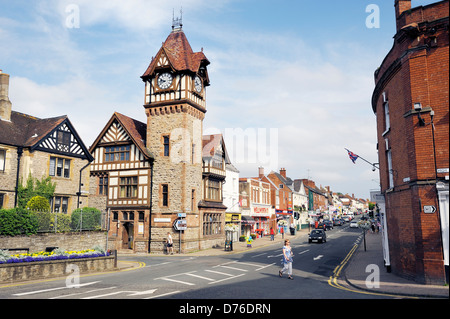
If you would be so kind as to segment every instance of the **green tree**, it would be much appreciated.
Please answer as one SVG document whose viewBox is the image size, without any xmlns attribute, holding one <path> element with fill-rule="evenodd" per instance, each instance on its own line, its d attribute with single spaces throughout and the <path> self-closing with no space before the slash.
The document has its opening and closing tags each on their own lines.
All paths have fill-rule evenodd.
<svg viewBox="0 0 450 319">
<path fill-rule="evenodd" d="M 32 211 L 41 211 L 39 212 L 46 211 L 50 211 L 50 205 L 49 200 L 44 197 L 38 195 L 31 198 L 28 202 L 26 206 L 26 208 Z"/>
<path fill-rule="evenodd" d="M 18 187 L 18 207 L 25 208 L 32 197 L 36 196 L 41 196 L 45 198 L 49 201 L 52 199 L 56 187 L 56 183 L 52 183 L 50 177 L 44 178 L 40 180 L 33 178 L 30 173 L 25 185 L 24 186 L 21 180 Z"/>
</svg>

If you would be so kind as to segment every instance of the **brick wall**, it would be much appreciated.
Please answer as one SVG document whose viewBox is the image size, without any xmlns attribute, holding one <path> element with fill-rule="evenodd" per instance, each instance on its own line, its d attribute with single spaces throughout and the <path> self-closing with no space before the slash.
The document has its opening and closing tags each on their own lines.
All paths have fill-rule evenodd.
<svg viewBox="0 0 450 319">
<path fill-rule="evenodd" d="M 381 189 L 385 195 L 387 223 L 392 271 L 398 274 L 425 283 L 443 283 L 445 276 L 439 215 L 439 210 L 433 214 L 425 214 L 422 207 L 427 205 L 439 207 L 435 185 L 437 181 L 445 181 L 445 173 L 436 174 L 436 168 L 449 168 L 449 80 L 448 0 L 436 4 L 412 9 L 400 15 L 398 32 L 394 38 L 394 45 L 375 74 L 376 85 L 372 101 L 372 107 L 377 116 L 378 152 L 379 156 Z M 394 183 L 394 187 L 390 188 L 386 148 L 391 151 Z M 386 131 L 384 109 L 383 92 L 389 103 L 390 129 Z M 420 114 L 426 125 L 420 125 L 418 112 L 414 109 L 414 103 L 421 103 L 422 107 Z M 434 137 L 435 143 L 433 146 L 433 127 L 431 123 L 431 111 L 434 111 Z M 405 24 L 418 23 L 413 26 L 402 30 Z"/>
</svg>

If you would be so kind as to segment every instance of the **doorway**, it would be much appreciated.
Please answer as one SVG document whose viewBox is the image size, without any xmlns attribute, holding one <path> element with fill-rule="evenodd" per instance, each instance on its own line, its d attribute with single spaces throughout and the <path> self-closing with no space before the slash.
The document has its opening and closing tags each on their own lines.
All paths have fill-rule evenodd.
<svg viewBox="0 0 450 319">
<path fill-rule="evenodd" d="M 122 239 L 122 249 L 133 249 L 134 226 L 132 222 L 126 222 L 123 224 Z"/>
</svg>

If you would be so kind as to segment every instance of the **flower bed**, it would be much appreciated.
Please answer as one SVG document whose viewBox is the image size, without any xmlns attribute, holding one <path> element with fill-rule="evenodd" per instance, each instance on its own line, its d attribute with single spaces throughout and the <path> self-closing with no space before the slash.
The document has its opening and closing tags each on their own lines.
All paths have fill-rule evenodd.
<svg viewBox="0 0 450 319">
<path fill-rule="evenodd" d="M 97 248 L 78 251 L 65 251 L 60 249 L 56 249 L 51 252 L 25 253 L 19 254 L 15 254 L 11 255 L 8 251 L 0 250 L 0 264 L 4 264 L 21 263 L 28 262 L 49 261 L 54 260 L 75 259 L 86 258 L 99 257 L 110 256 L 109 252 L 105 252 L 103 249 L 96 247 Z"/>
</svg>

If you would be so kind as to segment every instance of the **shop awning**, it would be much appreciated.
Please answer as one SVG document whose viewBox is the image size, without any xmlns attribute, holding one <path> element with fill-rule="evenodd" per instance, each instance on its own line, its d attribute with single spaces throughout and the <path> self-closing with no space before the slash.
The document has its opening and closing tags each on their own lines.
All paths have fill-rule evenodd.
<svg viewBox="0 0 450 319">
<path fill-rule="evenodd" d="M 252 217 L 248 216 L 241 216 L 241 220 L 242 224 L 255 224 L 255 220 Z"/>
</svg>

